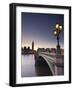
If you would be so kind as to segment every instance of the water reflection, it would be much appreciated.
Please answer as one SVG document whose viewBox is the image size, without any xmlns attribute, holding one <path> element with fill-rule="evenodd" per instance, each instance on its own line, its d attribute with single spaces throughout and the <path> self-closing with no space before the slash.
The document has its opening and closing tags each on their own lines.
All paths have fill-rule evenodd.
<svg viewBox="0 0 73 90">
<path fill-rule="evenodd" d="M 47 64 L 43 59 L 44 58 L 39 58 L 39 59 L 35 65 L 35 61 L 34 54 L 29 54 L 31 55 L 22 55 L 21 64 L 21 76 L 24 77 L 28 77 L 41 76 L 49 76 L 53 74 L 51 73 L 49 68 Z M 41 61 L 42 59 L 42 63 Z"/>
<path fill-rule="evenodd" d="M 22 55 L 21 66 L 21 76 L 23 77 L 27 77 L 36 76 L 35 64 L 34 55 Z"/>
</svg>

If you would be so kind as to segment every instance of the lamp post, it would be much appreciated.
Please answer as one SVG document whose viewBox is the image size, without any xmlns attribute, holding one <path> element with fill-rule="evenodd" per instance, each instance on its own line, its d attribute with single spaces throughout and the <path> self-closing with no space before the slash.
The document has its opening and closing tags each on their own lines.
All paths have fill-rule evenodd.
<svg viewBox="0 0 73 90">
<path fill-rule="evenodd" d="M 55 75 L 63 75 L 64 73 L 64 67 L 62 66 L 64 62 L 61 56 L 60 43 L 59 45 L 60 34 L 62 30 L 62 25 L 58 24 L 56 24 L 54 34 L 57 38 L 57 45 L 56 56 L 56 60 L 55 71 Z"/>
<path fill-rule="evenodd" d="M 58 24 L 57 23 L 55 27 L 56 31 L 55 29 L 54 34 L 57 38 L 57 54 L 60 54 L 61 53 L 60 49 L 59 38 L 60 40 L 59 34 L 61 33 L 62 29 L 62 25 Z"/>
</svg>

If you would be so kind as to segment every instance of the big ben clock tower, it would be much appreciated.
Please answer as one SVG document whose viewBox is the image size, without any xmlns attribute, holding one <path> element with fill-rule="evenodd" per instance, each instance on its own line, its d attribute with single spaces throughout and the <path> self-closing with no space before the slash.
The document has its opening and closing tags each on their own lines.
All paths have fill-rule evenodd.
<svg viewBox="0 0 73 90">
<path fill-rule="evenodd" d="M 34 49 L 34 41 L 32 41 L 32 52 Z"/>
</svg>

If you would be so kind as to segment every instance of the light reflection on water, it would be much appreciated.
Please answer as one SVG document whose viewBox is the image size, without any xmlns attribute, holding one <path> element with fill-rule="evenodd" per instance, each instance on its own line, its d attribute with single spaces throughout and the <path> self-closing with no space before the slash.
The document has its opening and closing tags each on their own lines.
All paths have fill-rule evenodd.
<svg viewBox="0 0 73 90">
<path fill-rule="evenodd" d="M 21 76 L 24 77 L 29 77 L 42 76 L 51 76 L 52 75 L 48 66 L 46 62 L 44 62 L 46 61 L 42 59 L 44 58 L 39 58 L 35 66 L 35 61 L 34 54 L 29 54 L 31 55 L 22 55 L 21 64 Z"/>
<path fill-rule="evenodd" d="M 23 77 L 27 77 L 36 76 L 35 64 L 34 55 L 22 55 L 21 66 L 21 76 Z"/>
</svg>

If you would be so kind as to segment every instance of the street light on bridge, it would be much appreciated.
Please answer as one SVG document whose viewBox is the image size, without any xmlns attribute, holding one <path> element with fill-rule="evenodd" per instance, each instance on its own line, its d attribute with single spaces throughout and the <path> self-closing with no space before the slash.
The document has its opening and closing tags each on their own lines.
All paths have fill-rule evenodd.
<svg viewBox="0 0 73 90">
<path fill-rule="evenodd" d="M 60 54 L 60 50 L 59 39 L 60 39 L 59 34 L 61 33 L 62 29 L 62 25 L 58 24 L 57 23 L 55 27 L 56 31 L 55 29 L 54 34 L 57 38 L 57 53 Z"/>
</svg>

